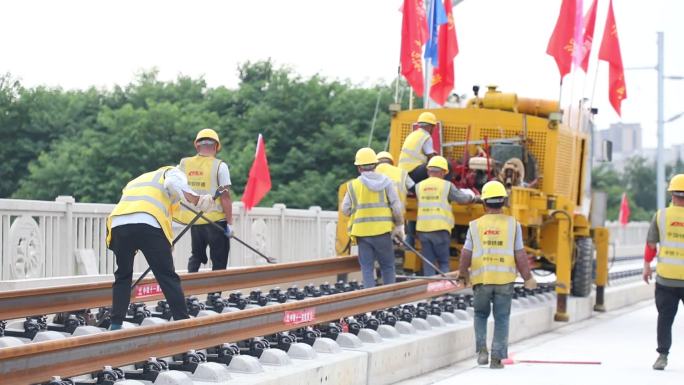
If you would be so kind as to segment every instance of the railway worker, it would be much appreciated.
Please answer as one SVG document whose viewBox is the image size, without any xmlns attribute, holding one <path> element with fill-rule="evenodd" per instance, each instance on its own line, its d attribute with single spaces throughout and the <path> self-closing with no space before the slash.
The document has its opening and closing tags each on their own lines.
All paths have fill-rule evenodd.
<svg viewBox="0 0 684 385">
<path fill-rule="evenodd" d="M 349 216 L 349 232 L 351 237 L 356 239 L 359 249 L 359 260 L 362 272 L 364 288 L 375 287 L 374 270 L 375 261 L 379 262 L 383 284 L 395 283 L 395 264 L 392 237 L 404 238 L 404 232 L 402 208 L 401 202 L 396 189 L 391 179 L 375 171 L 378 161 L 376 153 L 370 148 L 362 148 L 357 151 L 354 162 L 360 175 L 347 184 L 347 190 L 342 203 L 342 214 Z"/>
<path fill-rule="evenodd" d="M 470 223 L 461 255 L 458 280 L 464 284 L 470 267 L 470 279 L 473 286 L 474 300 L 474 325 L 476 340 L 477 361 L 479 365 L 487 365 L 489 358 L 486 344 L 487 320 L 493 307 L 494 327 L 490 368 L 496 369 L 503 368 L 502 359 L 507 358 L 508 334 L 511 304 L 514 290 L 513 285 L 516 278 L 516 267 L 524 279 L 524 288 L 533 289 L 537 287 L 536 281 L 532 276 L 523 243 L 521 226 L 514 217 L 504 214 L 502 209 L 507 196 L 505 186 L 498 181 L 490 181 L 483 186 L 481 198 L 485 207 L 485 215 Z"/>
<path fill-rule="evenodd" d="M 672 341 L 672 327 L 678 307 L 680 301 L 684 302 L 684 174 L 678 174 L 671 179 L 668 190 L 672 195 L 672 205 L 667 208 L 658 210 L 652 221 L 648 232 L 644 256 L 643 278 L 645 282 L 649 283 L 652 273 L 650 265 L 656 255 L 657 259 L 655 285 L 655 302 L 658 313 L 657 324 L 657 351 L 659 355 L 652 368 L 656 370 L 664 370 L 667 365 L 667 360 Z M 655 245 L 659 243 L 659 251 Z"/>
<path fill-rule="evenodd" d="M 449 264 L 451 233 L 454 226 L 454 219 L 451 202 L 456 202 L 462 204 L 467 204 L 475 202 L 477 198 L 462 192 L 444 177 L 448 171 L 447 160 L 441 156 L 435 156 L 429 160 L 427 170 L 429 177 L 416 185 L 417 208 L 417 220 L 416 227 L 418 238 L 421 243 L 421 250 L 424 256 L 444 273 L 450 270 Z M 423 275 L 430 276 L 436 274 L 435 270 L 427 264 L 423 264 Z"/>
<path fill-rule="evenodd" d="M 111 316 L 111 330 L 121 329 L 130 301 L 132 273 L 135 254 L 140 250 L 144 255 L 165 296 L 175 320 L 189 318 L 184 295 L 179 278 L 175 271 L 172 253 L 172 213 L 178 209 L 178 201 L 183 200 L 195 205 L 198 210 L 205 211 L 213 204 L 212 194 L 200 195 L 194 192 L 188 185 L 184 174 L 178 168 L 167 166 L 141 175 L 129 182 L 123 190 L 121 199 L 107 219 L 107 246 L 114 252 L 117 266 L 113 288 L 113 304 Z"/>
<path fill-rule="evenodd" d="M 191 255 L 187 265 L 188 272 L 197 272 L 201 265 L 208 263 L 207 252 L 208 246 L 213 270 L 224 270 L 227 266 L 230 247 L 230 236 L 232 232 L 233 219 L 232 214 L 232 203 L 230 190 L 231 182 L 229 169 L 226 163 L 215 157 L 221 146 L 219 135 L 212 129 L 206 128 L 199 131 L 194 142 L 197 155 L 181 159 L 179 169 L 185 173 L 191 188 L 201 194 L 209 194 L 214 195 L 217 190 L 222 192 L 215 203 L 204 216 L 220 226 L 222 231 L 201 218 L 191 227 Z M 195 215 L 191 211 L 181 207 L 180 211 L 173 217 L 176 222 L 186 225 L 192 221 Z"/>
<path fill-rule="evenodd" d="M 433 147 L 432 132 L 437 123 L 437 120 L 434 114 L 430 112 L 424 112 L 419 115 L 417 122 L 418 128 L 409 134 L 404 141 L 400 154 L 398 167 L 406 171 L 413 181 L 416 183 L 428 178 L 427 167 L 428 160 L 434 156 L 437 155 Z"/>
<path fill-rule="evenodd" d="M 389 152 L 384 151 L 377 153 L 378 163 L 376 168 L 376 172 L 387 176 L 393 181 L 397 189 L 399 197 L 402 203 L 404 214 L 406 210 L 405 203 L 406 205 L 406 198 L 408 191 L 414 187 L 415 183 L 404 169 L 394 166 L 394 158 Z"/>
</svg>

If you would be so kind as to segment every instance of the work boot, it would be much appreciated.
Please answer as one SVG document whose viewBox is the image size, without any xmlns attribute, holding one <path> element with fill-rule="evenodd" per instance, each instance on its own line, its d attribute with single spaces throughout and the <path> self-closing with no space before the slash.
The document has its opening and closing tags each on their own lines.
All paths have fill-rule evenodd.
<svg viewBox="0 0 684 385">
<path fill-rule="evenodd" d="M 478 352 L 478 356 L 477 361 L 478 365 L 487 365 L 489 362 L 489 354 L 486 348 L 483 348 Z"/>
<path fill-rule="evenodd" d="M 667 365 L 667 354 L 663 354 L 661 353 L 653 365 L 653 369 L 656 370 L 664 370 Z"/>
<path fill-rule="evenodd" d="M 490 369 L 503 369 L 504 367 L 504 366 L 501 359 L 496 357 L 493 357 L 491 358 Z"/>
</svg>

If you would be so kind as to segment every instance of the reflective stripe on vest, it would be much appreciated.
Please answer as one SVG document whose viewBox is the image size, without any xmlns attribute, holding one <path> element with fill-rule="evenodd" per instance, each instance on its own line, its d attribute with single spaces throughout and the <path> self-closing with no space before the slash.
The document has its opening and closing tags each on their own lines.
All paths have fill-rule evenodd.
<svg viewBox="0 0 684 385">
<path fill-rule="evenodd" d="M 379 163 L 376 167 L 375 171 L 388 177 L 393 181 L 399 196 L 404 212 L 406 205 L 406 197 L 408 192 L 406 188 L 406 179 L 408 175 L 406 171 L 402 169 L 389 164 L 383 163 Z"/>
<path fill-rule="evenodd" d="M 672 206 L 657 212 L 657 217 L 659 233 L 659 238 L 658 262 L 656 268 L 657 274 L 661 277 L 668 279 L 684 280 L 684 207 Z"/>
<path fill-rule="evenodd" d="M 171 216 L 175 210 L 172 201 L 163 185 L 166 171 L 173 167 L 163 167 L 155 171 L 146 173 L 136 178 L 127 184 L 123 191 L 121 199 L 107 219 L 107 237 L 106 242 L 109 247 L 111 239 L 111 227 L 112 217 L 137 213 L 146 213 L 151 215 L 156 219 L 168 240 L 171 244 L 173 237 L 173 233 L 171 225 Z"/>
<path fill-rule="evenodd" d="M 349 221 L 349 233 L 353 236 L 371 236 L 383 234 L 390 232 L 393 226 L 392 214 L 385 191 L 375 192 L 366 187 L 358 178 L 348 183 L 348 189 L 352 202 L 351 215 Z"/>
<path fill-rule="evenodd" d="M 515 281 L 516 273 L 514 251 L 515 233 L 517 229 L 517 223 L 513 217 L 500 214 L 488 214 L 470 223 L 469 227 L 473 248 L 471 271 L 471 279 L 473 284 L 507 284 Z"/>
<path fill-rule="evenodd" d="M 426 131 L 422 129 L 417 129 L 408 135 L 403 144 L 399 159 L 398 166 L 405 171 L 410 172 L 420 165 L 427 163 L 427 156 L 423 153 L 422 148 L 425 142 L 430 138 L 430 134 Z"/>
<path fill-rule="evenodd" d="M 218 188 L 218 171 L 222 161 L 213 157 L 209 157 L 197 155 L 193 157 L 183 158 L 180 163 L 179 169 L 184 172 L 188 179 L 188 186 L 200 195 L 209 194 L 213 196 Z M 214 222 L 226 219 L 219 198 L 215 199 L 215 203 L 209 212 L 204 213 L 205 216 Z M 196 215 L 182 206 L 180 210 L 174 217 L 174 221 L 184 224 L 189 224 Z M 209 223 L 201 217 L 196 223 L 200 225 Z"/>
<path fill-rule="evenodd" d="M 418 201 L 417 216 L 417 223 L 416 227 L 417 231 L 428 232 L 444 230 L 450 232 L 454 226 L 454 218 L 451 205 L 448 200 L 449 192 L 451 188 L 451 183 L 445 180 L 435 177 L 431 177 L 417 184 L 416 191 Z"/>
</svg>

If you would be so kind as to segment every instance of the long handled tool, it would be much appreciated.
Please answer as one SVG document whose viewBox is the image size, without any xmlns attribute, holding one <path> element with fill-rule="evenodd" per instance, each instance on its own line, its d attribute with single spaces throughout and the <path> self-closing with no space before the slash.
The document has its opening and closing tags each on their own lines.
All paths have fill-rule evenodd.
<svg viewBox="0 0 684 385">
<path fill-rule="evenodd" d="M 394 239 L 400 243 L 409 250 L 417 255 L 422 261 L 430 266 L 440 275 L 445 279 L 450 281 L 453 285 L 459 286 L 458 282 L 454 279 L 448 276 L 430 261 L 419 252 L 415 248 L 410 245 L 404 240 L 400 238 L 396 238 Z"/>
<path fill-rule="evenodd" d="M 191 227 L 193 225 L 203 216 L 203 212 L 195 212 L 196 215 L 194 217 L 172 241 L 172 248 L 180 239 Z M 132 291 L 146 275 L 151 271 L 151 267 L 148 267 L 140 276 L 131 287 Z M 218 198 L 223 191 L 219 189 L 215 192 L 214 199 Z"/>
<path fill-rule="evenodd" d="M 273 264 L 278 263 L 276 259 L 268 257 L 256 249 L 246 243 L 234 235 L 232 234 L 230 235 L 225 235 L 229 238 L 235 239 L 237 241 L 247 248 L 266 260 L 269 263 Z M 219 225 L 206 218 L 202 212 L 198 212 L 193 208 L 183 202 L 179 203 L 187 209 L 204 219 L 212 225 L 222 230 L 223 232 L 223 228 Z"/>
</svg>

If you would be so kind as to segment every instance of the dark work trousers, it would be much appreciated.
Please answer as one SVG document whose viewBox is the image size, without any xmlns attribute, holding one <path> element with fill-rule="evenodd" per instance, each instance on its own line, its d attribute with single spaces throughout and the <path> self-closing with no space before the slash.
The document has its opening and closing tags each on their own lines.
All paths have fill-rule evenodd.
<svg viewBox="0 0 684 385">
<path fill-rule="evenodd" d="M 122 324 L 126 314 L 130 301 L 133 267 L 135 254 L 139 250 L 143 253 L 170 307 L 174 320 L 185 319 L 189 317 L 184 295 L 179 278 L 175 271 L 172 254 L 171 245 L 162 230 L 146 224 L 129 224 L 115 227 L 111 231 L 111 236 L 110 248 L 115 254 L 117 266 L 113 288 L 113 306 L 111 318 L 112 324 Z"/>
<path fill-rule="evenodd" d="M 225 235 L 226 221 L 215 222 L 224 230 L 220 230 L 211 224 L 193 225 L 190 231 L 192 240 L 192 253 L 188 262 L 188 272 L 197 272 L 202 264 L 208 263 L 207 252 L 207 246 L 209 246 L 212 265 L 212 270 L 224 270 L 227 266 L 230 247 L 230 241 Z"/>
<path fill-rule="evenodd" d="M 672 287 L 663 285 L 656 283 L 655 294 L 655 301 L 658 312 L 657 327 L 657 344 L 658 342 L 657 352 L 661 354 L 668 354 L 672 343 L 672 327 L 678 308 L 680 300 L 684 303 L 684 287 Z"/>
</svg>

